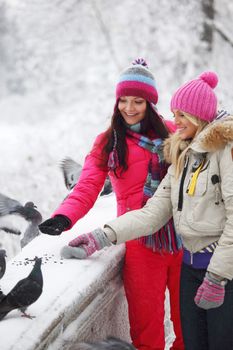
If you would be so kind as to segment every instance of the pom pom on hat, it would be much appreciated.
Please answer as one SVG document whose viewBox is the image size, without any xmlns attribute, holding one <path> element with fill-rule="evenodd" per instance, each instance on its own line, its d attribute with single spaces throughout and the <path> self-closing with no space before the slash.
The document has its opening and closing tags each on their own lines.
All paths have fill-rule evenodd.
<svg viewBox="0 0 233 350">
<path fill-rule="evenodd" d="M 149 68 L 147 64 L 147 63 L 144 58 L 139 58 L 135 59 L 132 63 L 132 65 L 137 65 L 137 64 L 147 67 L 145 68 Z"/>
<path fill-rule="evenodd" d="M 204 81 L 213 89 L 217 86 L 218 82 L 218 78 L 216 74 L 215 73 L 210 71 L 205 71 L 207 72 L 204 72 L 198 77 Z"/>
<path fill-rule="evenodd" d="M 155 80 L 153 75 L 150 71 L 146 62 L 143 58 L 136 58 L 129 67 L 124 70 L 120 75 L 120 77 L 116 86 L 116 97 L 117 101 L 121 96 L 135 96 L 143 98 L 152 104 L 156 105 L 158 100 L 158 94 L 156 88 Z"/>
<path fill-rule="evenodd" d="M 179 110 L 190 114 L 196 117 L 206 121 L 211 122 L 215 117 L 217 113 L 217 98 L 213 90 L 217 86 L 218 80 L 216 73 L 210 71 L 206 71 L 201 74 L 198 78 L 190 81 L 183 85 L 176 91 L 172 97 L 171 102 L 171 110 Z"/>
</svg>

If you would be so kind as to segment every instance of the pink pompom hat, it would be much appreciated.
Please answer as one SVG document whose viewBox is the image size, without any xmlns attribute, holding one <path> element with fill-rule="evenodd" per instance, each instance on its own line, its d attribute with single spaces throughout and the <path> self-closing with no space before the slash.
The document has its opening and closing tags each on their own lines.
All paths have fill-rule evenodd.
<svg viewBox="0 0 233 350">
<path fill-rule="evenodd" d="M 209 71 L 205 71 L 196 79 L 190 81 L 180 87 L 173 95 L 171 101 L 171 111 L 178 110 L 188 113 L 205 121 L 210 122 L 216 117 L 217 111 L 217 98 L 213 90 L 217 86 L 218 80 L 216 73 Z"/>
</svg>

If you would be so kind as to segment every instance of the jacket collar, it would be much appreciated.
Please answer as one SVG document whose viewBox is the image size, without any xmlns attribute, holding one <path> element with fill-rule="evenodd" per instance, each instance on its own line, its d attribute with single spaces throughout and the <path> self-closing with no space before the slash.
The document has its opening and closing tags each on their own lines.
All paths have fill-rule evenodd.
<svg viewBox="0 0 233 350">
<path fill-rule="evenodd" d="M 225 147 L 228 143 L 233 141 L 233 116 L 227 116 L 224 118 L 219 120 L 215 120 L 206 126 L 195 138 L 191 143 L 184 141 L 182 147 L 182 149 L 188 148 L 198 153 L 214 152 L 221 149 Z M 170 164 L 170 156 L 169 156 L 173 141 L 177 138 L 177 133 L 171 135 L 168 139 L 165 140 L 164 145 L 164 152 L 165 158 Z"/>
<path fill-rule="evenodd" d="M 233 116 L 228 116 L 223 119 L 216 120 L 206 126 L 203 130 L 193 141 L 190 145 L 190 148 L 195 151 L 200 153 L 207 152 L 214 152 L 224 148 L 228 143 L 233 141 Z"/>
</svg>

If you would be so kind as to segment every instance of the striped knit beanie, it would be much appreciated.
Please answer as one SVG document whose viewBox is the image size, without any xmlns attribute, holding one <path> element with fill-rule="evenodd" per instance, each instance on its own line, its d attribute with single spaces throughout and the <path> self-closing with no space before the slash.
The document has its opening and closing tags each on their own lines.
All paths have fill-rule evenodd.
<svg viewBox="0 0 233 350">
<path fill-rule="evenodd" d="M 205 121 L 211 122 L 216 116 L 217 112 L 217 98 L 213 90 L 217 85 L 218 81 L 218 77 L 214 72 L 206 71 L 201 74 L 197 79 L 192 80 L 188 82 L 182 86 L 176 91 L 172 97 L 171 102 L 171 110 L 179 110 L 188 113 Z"/>
<path fill-rule="evenodd" d="M 143 98 L 152 104 L 156 105 L 158 98 L 158 94 L 156 88 L 154 76 L 152 74 L 149 70 L 146 61 L 142 58 L 138 58 L 132 62 L 132 65 L 124 70 L 120 75 L 120 77 L 116 87 L 116 96 L 117 102 L 120 97 L 125 96 L 135 96 Z"/>
</svg>

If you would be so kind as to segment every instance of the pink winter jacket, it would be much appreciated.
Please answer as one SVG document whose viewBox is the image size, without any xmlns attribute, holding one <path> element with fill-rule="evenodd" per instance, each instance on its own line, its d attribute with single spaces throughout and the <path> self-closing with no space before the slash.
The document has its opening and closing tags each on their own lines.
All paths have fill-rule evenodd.
<svg viewBox="0 0 233 350">
<path fill-rule="evenodd" d="M 98 135 L 91 151 L 86 157 L 81 175 L 76 185 L 71 193 L 53 214 L 52 217 L 56 215 L 64 215 L 70 219 L 72 224 L 71 227 L 89 211 L 93 206 L 104 184 L 107 175 L 109 175 L 116 197 L 117 203 L 117 217 L 128 211 L 141 208 L 143 196 L 143 190 L 148 171 L 148 165 L 152 154 L 147 150 L 139 146 L 129 138 L 127 138 L 128 154 L 128 169 L 117 179 L 112 171 L 108 172 L 108 168 L 101 169 L 97 164 L 99 159 L 101 159 L 101 150 L 102 152 L 101 141 L 104 134 L 103 132 L 102 134 Z M 166 121 L 167 126 L 171 132 L 175 132 L 175 125 L 170 121 Z"/>
</svg>

